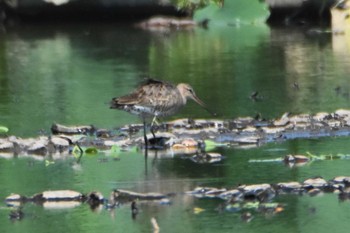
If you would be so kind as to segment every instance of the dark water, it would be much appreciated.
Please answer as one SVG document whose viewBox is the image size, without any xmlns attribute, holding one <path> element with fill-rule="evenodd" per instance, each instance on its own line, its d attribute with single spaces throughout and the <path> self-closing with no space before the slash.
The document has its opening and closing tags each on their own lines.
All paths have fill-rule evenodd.
<svg viewBox="0 0 350 233">
<path fill-rule="evenodd" d="M 110 110 L 107 105 L 112 97 L 128 93 L 147 75 L 175 83 L 187 82 L 193 85 L 199 97 L 224 119 L 242 116 L 254 116 L 259 113 L 266 118 L 277 118 L 285 112 L 301 113 L 332 112 L 340 108 L 349 108 L 349 48 L 345 37 L 314 33 L 306 28 L 269 28 L 264 25 L 217 26 L 204 30 L 151 32 L 139 30 L 127 25 L 100 24 L 90 25 L 25 25 L 2 34 L 0 40 L 0 124 L 9 127 L 11 134 L 24 137 L 50 133 L 50 125 L 54 122 L 73 125 L 88 124 L 109 128 L 140 122 L 138 118 L 123 112 Z M 339 202 L 337 194 L 327 194 L 320 197 L 282 196 L 273 201 L 284 203 L 284 212 L 271 216 L 253 211 L 254 219 L 248 223 L 241 221 L 240 213 L 218 212 L 220 201 L 195 199 L 181 194 L 199 185 L 222 187 L 232 187 L 238 184 L 271 183 L 290 181 L 301 181 L 312 176 L 322 176 L 327 180 L 339 175 L 349 175 L 349 160 L 318 161 L 302 167 L 290 168 L 278 163 L 250 163 L 249 159 L 269 159 L 281 157 L 287 154 L 348 154 L 350 148 L 347 137 L 290 141 L 250 149 L 220 148 L 213 150 L 224 155 L 226 159 L 216 164 L 199 164 L 180 158 L 151 158 L 145 163 L 142 152 L 127 152 L 116 154 L 103 153 L 84 157 L 80 166 L 74 165 L 75 159 L 69 155 L 46 166 L 45 158 L 24 156 L 17 158 L 0 158 L 0 200 L 12 193 L 18 193 L 29 196 L 45 190 L 70 189 L 85 193 L 97 190 L 108 196 L 112 189 L 117 188 L 143 192 L 177 193 L 170 205 L 140 204 L 141 213 L 133 221 L 129 204 L 111 211 L 103 209 L 94 212 L 86 205 L 65 209 L 51 209 L 29 204 L 24 207 L 25 219 L 15 222 L 8 220 L 9 209 L 3 204 L 0 209 L 0 232 L 152 232 L 150 217 L 156 217 L 162 232 L 330 232 L 347 232 L 350 207 L 349 202 Z M 182 112 L 169 119 L 181 117 L 210 118 L 209 114 L 193 103 L 189 103 Z M 254 101 L 248 97 L 258 91 L 259 101 Z M 200 213 L 194 213 L 194 207 L 205 209 Z"/>
</svg>

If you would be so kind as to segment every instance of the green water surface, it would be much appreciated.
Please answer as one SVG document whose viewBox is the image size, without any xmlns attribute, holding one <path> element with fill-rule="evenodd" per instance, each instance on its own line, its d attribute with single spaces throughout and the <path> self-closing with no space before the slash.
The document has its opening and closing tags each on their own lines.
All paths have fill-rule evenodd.
<svg viewBox="0 0 350 233">
<path fill-rule="evenodd" d="M 71 125 L 92 124 L 96 126 L 109 129 L 133 123 L 140 123 L 139 119 L 126 113 L 109 109 L 108 103 L 113 97 L 129 93 L 146 75 L 175 83 L 186 82 L 191 84 L 200 98 L 223 119 L 260 114 L 265 118 L 277 118 L 286 112 L 301 113 L 333 112 L 340 108 L 349 108 L 349 51 L 344 37 L 313 33 L 308 27 L 286 28 L 270 28 L 263 24 L 236 24 L 214 25 L 206 29 L 162 31 L 144 31 L 128 25 L 108 24 L 73 24 L 66 25 L 23 25 L 19 28 L 10 29 L 0 37 L 0 124 L 10 128 L 9 134 L 24 137 L 50 134 L 50 127 L 53 122 Z M 287 141 L 283 143 L 272 143 L 256 148 L 244 149 L 224 147 L 213 150 L 225 156 L 225 160 L 212 164 L 198 164 L 183 158 L 150 158 L 145 162 L 142 151 L 126 152 L 115 155 L 101 153 L 83 157 L 81 165 L 77 166 L 74 157 L 69 155 L 46 166 L 45 158 L 20 155 L 16 158 L 0 158 L 0 201 L 13 192 L 29 196 L 45 190 L 70 189 L 85 193 L 98 190 L 107 198 L 111 190 L 117 188 L 143 192 L 177 193 L 169 205 L 139 203 L 140 214 L 132 220 L 129 204 L 110 210 L 102 209 L 93 211 L 85 204 L 74 208 L 50 209 L 31 204 L 24 205 L 23 210 L 26 216 L 20 221 L 9 221 L 8 216 L 10 211 L 4 203 L 0 207 L 0 232 L 152 232 L 151 217 L 156 218 L 162 232 L 264 232 L 268 233 L 287 232 L 348 232 L 350 207 L 349 202 L 339 202 L 337 194 L 326 194 L 320 197 L 298 196 L 281 196 L 274 200 L 284 205 L 284 211 L 273 216 L 251 211 L 255 218 L 249 223 L 241 221 L 240 214 L 217 210 L 222 201 L 213 199 L 195 199 L 183 194 L 199 185 L 218 187 L 234 187 L 239 184 L 273 183 L 291 181 L 301 181 L 312 176 L 322 176 L 327 180 L 339 175 L 350 175 L 348 160 L 320 161 L 301 167 L 290 168 L 279 163 L 250 163 L 249 159 L 271 159 L 290 154 L 346 154 L 350 152 L 349 137 Z M 165 120 L 182 117 L 211 118 L 209 114 L 191 101 L 180 113 Z M 248 97 L 257 90 L 260 101 L 254 101 Z M 195 207 L 205 210 L 199 213 L 193 211 Z"/>
</svg>

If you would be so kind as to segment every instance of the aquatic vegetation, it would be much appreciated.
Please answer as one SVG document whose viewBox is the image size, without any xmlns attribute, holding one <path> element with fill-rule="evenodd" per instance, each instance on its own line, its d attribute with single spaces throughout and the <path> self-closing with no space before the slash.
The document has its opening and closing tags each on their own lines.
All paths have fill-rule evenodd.
<svg viewBox="0 0 350 233">
<path fill-rule="evenodd" d="M 190 12 L 192 12 L 197 9 L 200 9 L 209 5 L 210 4 L 214 4 L 218 6 L 223 6 L 224 4 L 224 0 L 185 0 L 177 0 L 173 1 L 179 9 L 186 10 Z"/>
<path fill-rule="evenodd" d="M 350 155 L 346 154 L 322 154 L 318 155 L 310 153 L 311 152 L 306 152 L 306 154 L 304 155 L 292 155 L 290 154 L 283 157 L 274 158 L 268 159 L 252 159 L 248 161 L 251 163 L 262 163 L 269 162 L 267 163 L 274 162 L 283 162 L 291 167 L 298 165 L 299 166 L 312 163 L 312 162 L 316 161 L 333 160 L 346 159 L 350 159 Z"/>
</svg>

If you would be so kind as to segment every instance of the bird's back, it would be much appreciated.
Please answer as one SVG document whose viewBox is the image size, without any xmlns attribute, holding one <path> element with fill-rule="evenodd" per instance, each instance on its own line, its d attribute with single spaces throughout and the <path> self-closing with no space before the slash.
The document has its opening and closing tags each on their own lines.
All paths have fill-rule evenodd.
<svg viewBox="0 0 350 233">
<path fill-rule="evenodd" d="M 167 116 L 172 114 L 184 105 L 182 96 L 176 86 L 165 82 L 149 79 L 133 92 L 127 95 L 119 97 L 113 99 L 111 103 L 111 108 L 115 108 L 123 110 L 131 113 L 136 115 L 147 116 Z"/>
</svg>

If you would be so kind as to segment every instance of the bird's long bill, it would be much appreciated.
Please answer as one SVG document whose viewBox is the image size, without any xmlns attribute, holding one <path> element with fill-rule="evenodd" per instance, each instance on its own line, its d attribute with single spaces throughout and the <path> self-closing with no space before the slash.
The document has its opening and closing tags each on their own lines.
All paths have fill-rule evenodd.
<svg viewBox="0 0 350 233">
<path fill-rule="evenodd" d="M 206 104 L 195 95 L 194 96 L 193 94 L 192 99 L 201 106 L 212 115 L 215 116 L 216 116 L 216 114 L 212 112 L 207 108 Z"/>
<path fill-rule="evenodd" d="M 197 103 L 204 108 L 206 108 L 206 104 L 195 95 L 191 96 L 194 97 L 192 99 Z"/>
</svg>

